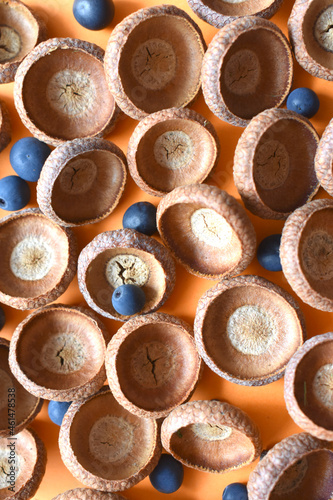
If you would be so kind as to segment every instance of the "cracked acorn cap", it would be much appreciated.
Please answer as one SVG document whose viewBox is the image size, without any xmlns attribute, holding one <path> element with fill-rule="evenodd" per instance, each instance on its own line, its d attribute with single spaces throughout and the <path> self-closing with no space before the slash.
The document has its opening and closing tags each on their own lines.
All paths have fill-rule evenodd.
<svg viewBox="0 0 333 500">
<path fill-rule="evenodd" d="M 331 119 L 328 125 L 325 129 L 319 143 L 316 154 L 315 159 L 315 171 L 321 186 L 325 189 L 330 196 L 333 196 L 333 119 Z"/>
<path fill-rule="evenodd" d="M 95 44 L 82 40 L 70 38 L 53 38 L 39 44 L 25 59 L 20 65 L 15 78 L 14 93 L 14 103 L 23 123 L 35 137 L 44 142 L 56 146 L 76 138 L 101 137 L 109 133 L 113 127 L 119 111 L 114 99 L 107 86 L 103 64 L 104 50 Z M 46 97 L 41 99 L 41 94 Z"/>
<path fill-rule="evenodd" d="M 58 146 L 49 156 L 43 166 L 37 185 L 37 202 L 43 213 L 60 225 L 69 227 L 98 222 L 108 216 L 117 205 L 124 191 L 127 176 L 126 167 L 127 163 L 125 155 L 113 142 L 96 138 L 89 139 L 76 139 Z"/>
<path fill-rule="evenodd" d="M 199 28 L 186 12 L 173 5 L 161 5 L 148 8 L 141 9 L 127 17 L 116 26 L 112 32 L 107 45 L 105 56 L 105 71 L 109 87 L 122 111 L 136 120 L 140 120 L 149 114 L 167 108 L 188 106 L 195 99 L 200 89 L 201 82 L 200 77 L 202 60 L 206 47 L 205 41 Z"/>
<path fill-rule="evenodd" d="M 123 496 L 115 493 L 111 493 L 103 492 L 88 488 L 74 488 L 76 489 L 69 490 L 56 496 L 51 500 L 127 500 Z"/>
<path fill-rule="evenodd" d="M 319 189 L 319 185 L 314 166 L 314 160 L 319 140 L 318 134 L 308 119 L 295 112 L 284 109 L 270 109 L 262 112 L 253 118 L 242 134 L 237 144 L 234 157 L 234 182 L 241 196 L 246 208 L 259 217 L 267 219 L 286 219 L 291 212 L 311 199 Z"/>
<path fill-rule="evenodd" d="M 162 450 L 160 440 L 159 425 L 155 419 L 141 418 L 129 412 L 116 401 L 108 387 L 104 386 L 99 392 L 84 400 L 73 402 L 65 415 L 60 429 L 59 442 L 61 457 L 65 465 L 76 479 L 85 485 L 102 491 L 117 492 L 132 487 L 149 475 L 157 464 Z"/>
</svg>

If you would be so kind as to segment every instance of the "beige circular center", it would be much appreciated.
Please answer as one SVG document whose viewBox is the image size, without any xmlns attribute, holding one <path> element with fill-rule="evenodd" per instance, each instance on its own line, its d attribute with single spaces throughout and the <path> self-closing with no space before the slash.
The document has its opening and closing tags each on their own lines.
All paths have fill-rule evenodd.
<svg viewBox="0 0 333 500">
<path fill-rule="evenodd" d="M 205 208 L 196 210 L 192 215 L 190 222 L 193 233 L 199 240 L 213 247 L 221 249 L 229 245 L 232 238 L 233 232 L 231 227 L 226 220 L 226 219 L 212 209 Z"/>
<path fill-rule="evenodd" d="M 157 39 L 150 39 L 139 45 L 133 55 L 131 63 L 133 73 L 138 82 L 148 89 L 153 90 L 158 90 L 162 89 L 172 80 L 175 75 L 177 62 L 175 53 L 171 44 L 164 40 L 155 38 Z"/>
<path fill-rule="evenodd" d="M 68 332 L 70 333 L 57 334 L 50 337 L 41 350 L 40 359 L 42 366 L 50 372 L 54 373 L 69 374 L 78 371 L 84 365 L 86 358 L 85 348 L 74 333 Z"/>
<path fill-rule="evenodd" d="M 131 358 L 131 370 L 133 378 L 143 387 L 147 389 L 154 389 L 166 383 L 169 379 L 174 367 L 174 354 L 170 348 L 164 344 L 158 341 L 154 342 L 144 343 L 136 349 Z"/>
<path fill-rule="evenodd" d="M 274 140 L 268 140 L 259 146 L 256 151 L 254 159 L 254 178 L 255 182 L 265 189 L 269 190 L 278 188 L 284 184 L 289 174 L 289 155 L 284 145 L 278 141 Z"/>
<path fill-rule="evenodd" d="M 13 388 L 15 387 L 11 378 L 6 371 L 0 369 L 0 410 L 1 410 L 8 407 L 8 397 L 10 393 L 11 398 L 14 393 L 13 392 L 9 393 L 7 389 Z"/>
<path fill-rule="evenodd" d="M 82 158 L 70 162 L 62 171 L 59 177 L 59 181 L 61 188 L 65 193 L 73 195 L 79 194 L 83 194 L 89 191 L 94 182 L 97 175 L 97 166 L 93 161 L 87 158 Z"/>
<path fill-rule="evenodd" d="M 333 276 L 333 237 L 328 233 L 319 229 L 318 231 L 314 232 L 306 238 L 304 240 L 302 248 L 301 259 L 305 272 L 315 279 L 318 280 L 330 280 Z"/>
<path fill-rule="evenodd" d="M 186 167 L 193 157 L 193 144 L 190 136 L 183 132 L 177 130 L 175 131 L 168 131 L 159 136 L 155 142 L 154 147 L 154 156 L 156 161 L 163 167 L 175 170 Z"/>
<path fill-rule="evenodd" d="M 314 378 L 313 383 L 313 392 L 316 397 L 323 405 L 331 410 L 333 409 L 333 363 L 328 363 L 330 364 L 323 365 L 317 372 Z"/>
<path fill-rule="evenodd" d="M 134 255 L 124 254 L 119 254 L 109 260 L 106 266 L 105 274 L 106 278 L 112 287 L 116 288 L 124 284 L 133 284 L 141 287 L 148 281 L 149 275 L 149 268 L 145 262 L 140 258 Z"/>
<path fill-rule="evenodd" d="M 194 435 L 198 437 L 203 440 L 210 441 L 219 441 L 227 439 L 232 433 L 232 428 L 225 426 L 221 426 L 205 423 L 196 423 L 191 426 Z"/>
<path fill-rule="evenodd" d="M 13 28 L 9 26 L 5 25 L 0 25 L 0 63 L 4 63 L 9 61 L 15 58 L 19 53 L 21 49 L 21 38 L 19 33 Z"/>
<path fill-rule="evenodd" d="M 28 236 L 19 242 L 12 251 L 10 259 L 10 268 L 13 274 L 18 278 L 27 281 L 33 281 L 43 279 L 50 271 L 54 263 L 54 251 L 47 241 L 44 238 L 35 236 Z"/>
<path fill-rule="evenodd" d="M 97 97 L 95 88 L 88 74 L 83 72 L 67 69 L 55 73 L 49 80 L 46 91 L 46 97 L 51 107 L 56 111 L 71 117 L 82 115 L 88 111 L 92 106 Z"/>
<path fill-rule="evenodd" d="M 260 79 L 260 63 L 258 57 L 255 52 L 249 49 L 241 49 L 232 55 L 225 65 L 224 76 L 224 81 L 227 88 L 234 94 L 241 95 L 253 94 L 255 92 Z"/>
<path fill-rule="evenodd" d="M 298 461 L 293 465 L 288 468 L 284 473 L 274 488 L 273 493 L 282 496 L 297 488 L 302 482 L 306 474 L 308 467 L 307 459 L 303 458 Z"/>
<path fill-rule="evenodd" d="M 315 22 L 314 29 L 314 35 L 317 41 L 322 48 L 327 51 L 333 52 L 333 5 L 329 5 L 328 7 L 321 12 Z"/>
<path fill-rule="evenodd" d="M 107 463 L 119 461 L 126 458 L 130 453 L 133 447 L 134 433 L 134 427 L 122 417 L 106 415 L 95 422 L 89 434 L 89 448 L 91 453 L 100 461 Z"/>
<path fill-rule="evenodd" d="M 0 448 L 0 490 L 10 487 L 11 485 L 8 481 L 12 481 L 16 482 L 22 468 L 22 459 L 18 454 L 16 449 L 12 448 L 12 450 L 5 445 L 9 444 L 9 440 L 3 439 L 4 444 Z M 8 498 L 13 495 L 9 495 L 8 497 L 0 497 L 3 498 Z"/>
</svg>

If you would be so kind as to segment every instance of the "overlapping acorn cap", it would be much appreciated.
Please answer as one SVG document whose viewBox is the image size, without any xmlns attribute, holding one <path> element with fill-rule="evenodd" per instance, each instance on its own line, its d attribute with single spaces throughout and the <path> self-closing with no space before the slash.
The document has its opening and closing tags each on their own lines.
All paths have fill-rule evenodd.
<svg viewBox="0 0 333 500">
<path fill-rule="evenodd" d="M 325 189 L 330 196 L 333 196 L 333 117 L 325 129 L 319 142 L 315 158 L 315 171 L 321 186 Z"/>
<path fill-rule="evenodd" d="M 4 101 L 0 99 L 0 152 L 10 143 L 11 139 L 11 129 L 10 116 L 6 105 Z"/>
<path fill-rule="evenodd" d="M 87 488 L 74 488 L 76 489 L 69 490 L 56 496 L 51 500 L 126 500 L 124 496 L 114 493 L 110 493 L 99 491 L 93 489 Z"/>
</svg>

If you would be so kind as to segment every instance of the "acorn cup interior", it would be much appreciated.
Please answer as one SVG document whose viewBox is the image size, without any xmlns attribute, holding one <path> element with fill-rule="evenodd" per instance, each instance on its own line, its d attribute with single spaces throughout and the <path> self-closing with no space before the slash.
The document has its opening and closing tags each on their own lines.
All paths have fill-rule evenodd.
<svg viewBox="0 0 333 500">
<path fill-rule="evenodd" d="M 232 16 L 237 17 L 247 15 L 247 16 L 254 15 L 258 12 L 268 8 L 273 4 L 272 0 L 246 0 L 233 2 L 229 1 L 219 0 L 221 1 L 211 0 L 202 0 L 202 4 L 211 8 L 215 12 L 224 16 Z"/>
<path fill-rule="evenodd" d="M 332 31 L 333 7 L 330 0 L 314 0 L 308 3 L 308 7 L 305 13 L 302 23 L 302 31 L 307 52 L 312 59 L 323 67 L 333 70 L 333 54 Z"/>
</svg>

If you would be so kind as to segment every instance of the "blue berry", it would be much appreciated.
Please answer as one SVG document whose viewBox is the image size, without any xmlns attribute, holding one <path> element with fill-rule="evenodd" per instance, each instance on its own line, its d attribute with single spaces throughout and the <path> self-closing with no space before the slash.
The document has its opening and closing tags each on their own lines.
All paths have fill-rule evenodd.
<svg viewBox="0 0 333 500">
<path fill-rule="evenodd" d="M 126 211 L 123 217 L 123 228 L 127 228 L 134 229 L 140 232 L 150 236 L 157 231 L 156 222 L 156 207 L 152 204 L 148 202 L 137 202 L 129 207 Z"/>
<path fill-rule="evenodd" d="M 73 6 L 73 13 L 76 20 L 79 24 L 86 28 L 90 30 L 99 30 L 103 29 L 109 25 L 112 21 L 114 16 L 114 6 L 112 0 L 75 0 Z"/>
<path fill-rule="evenodd" d="M 57 425 L 61 426 L 61 425 L 63 418 L 71 403 L 71 402 L 50 401 L 48 405 L 48 414 L 51 421 Z"/>
<path fill-rule="evenodd" d="M 0 179 L 0 208 L 4 210 L 12 211 L 19 210 L 23 208 L 29 203 L 30 199 L 30 190 L 29 186 L 26 181 L 17 176 L 8 176 Z"/>
<path fill-rule="evenodd" d="M 262 267 L 269 271 L 281 271 L 282 269 L 279 253 L 280 244 L 281 240 L 281 234 L 273 234 L 263 239 L 259 245 L 257 251 L 257 258 Z"/>
<path fill-rule="evenodd" d="M 149 476 L 152 486 L 158 491 L 162 493 L 172 493 L 178 490 L 182 484 L 184 475 L 183 465 L 178 461 L 171 455 L 167 454 L 162 454 L 158 463 L 154 470 L 153 470 Z"/>
<path fill-rule="evenodd" d="M 231 483 L 224 489 L 223 493 L 222 500 L 248 500 L 248 495 L 246 486 L 240 483 Z"/>
<path fill-rule="evenodd" d="M 112 304 L 115 310 L 120 314 L 126 316 L 132 315 L 136 314 L 142 310 L 145 304 L 146 299 L 144 291 L 139 286 L 131 284 L 125 284 L 120 286 L 115 289 L 112 295 Z"/>
<path fill-rule="evenodd" d="M 320 104 L 319 99 L 317 95 L 314 91 L 310 89 L 305 87 L 301 87 L 294 90 L 290 93 L 287 99 L 286 105 L 288 109 L 296 112 L 308 118 L 312 117 L 316 114 L 319 109 Z"/>
<path fill-rule="evenodd" d="M 10 162 L 15 172 L 23 179 L 30 182 L 35 182 L 39 180 L 40 173 L 45 161 L 51 152 L 50 147 L 46 144 L 33 137 L 25 137 L 16 142 L 11 149 L 10 154 Z"/>
<path fill-rule="evenodd" d="M 259 460 L 261 461 L 267 454 L 269 450 L 265 450 L 265 448 L 261 453 L 260 458 Z"/>
<path fill-rule="evenodd" d="M 5 313 L 2 307 L 0 305 L 0 332 L 4 326 L 6 321 L 5 314 Z"/>
</svg>

